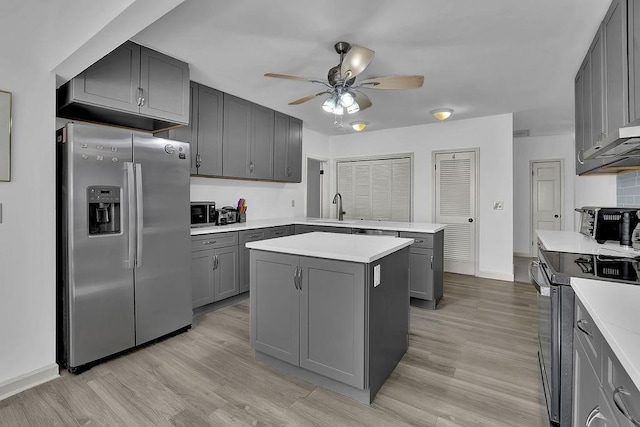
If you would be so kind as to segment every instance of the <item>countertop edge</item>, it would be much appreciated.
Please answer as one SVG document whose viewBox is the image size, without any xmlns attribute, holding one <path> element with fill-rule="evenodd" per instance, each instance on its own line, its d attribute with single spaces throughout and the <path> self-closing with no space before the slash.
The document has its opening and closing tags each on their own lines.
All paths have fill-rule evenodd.
<svg viewBox="0 0 640 427">
<path fill-rule="evenodd" d="M 340 223 L 333 220 L 327 220 L 330 222 L 322 222 L 315 219 L 297 218 L 281 218 L 266 220 L 260 220 L 219 226 L 201 227 L 191 228 L 191 236 L 257 229 L 293 225 L 311 225 L 331 227 L 373 229 L 415 233 L 419 233 L 434 234 L 446 228 L 446 224 L 428 223 L 416 223 L 408 222 L 406 226 L 403 226 L 391 221 L 392 225 L 385 224 L 385 222 L 373 224 L 367 222 L 363 223 L 358 222 Z"/>
</svg>

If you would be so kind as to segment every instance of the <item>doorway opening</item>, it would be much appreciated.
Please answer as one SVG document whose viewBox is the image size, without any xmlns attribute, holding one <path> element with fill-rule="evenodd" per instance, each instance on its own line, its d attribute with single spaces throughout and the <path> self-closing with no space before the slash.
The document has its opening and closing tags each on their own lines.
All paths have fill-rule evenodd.
<svg viewBox="0 0 640 427">
<path fill-rule="evenodd" d="M 328 180 L 329 176 L 327 169 L 327 160 L 307 157 L 307 184 L 306 217 L 327 218 L 329 217 L 328 207 L 325 202 L 329 197 L 328 192 L 330 188 Z"/>
</svg>

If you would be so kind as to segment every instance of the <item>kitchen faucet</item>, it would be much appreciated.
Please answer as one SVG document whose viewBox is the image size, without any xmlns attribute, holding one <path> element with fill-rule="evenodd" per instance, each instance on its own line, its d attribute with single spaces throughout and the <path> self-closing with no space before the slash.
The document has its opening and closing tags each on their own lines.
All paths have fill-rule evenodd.
<svg viewBox="0 0 640 427">
<path fill-rule="evenodd" d="M 343 221 L 343 216 L 347 212 L 343 211 L 342 201 L 342 197 L 340 193 L 338 193 L 340 192 L 336 193 L 333 199 L 333 204 L 337 204 L 336 209 L 337 207 L 337 216 L 339 221 Z"/>
</svg>

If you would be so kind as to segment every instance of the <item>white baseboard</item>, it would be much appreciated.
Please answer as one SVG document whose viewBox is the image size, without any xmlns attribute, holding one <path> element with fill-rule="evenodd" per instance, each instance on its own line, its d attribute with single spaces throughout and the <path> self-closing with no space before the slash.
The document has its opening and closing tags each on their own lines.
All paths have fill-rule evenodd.
<svg viewBox="0 0 640 427">
<path fill-rule="evenodd" d="M 496 272 L 479 271 L 476 277 L 498 280 L 512 282 L 514 281 L 514 273 L 508 274 Z"/>
<path fill-rule="evenodd" d="M 517 257 L 531 258 L 531 254 L 529 253 L 518 252 L 514 252 L 513 254 L 516 258 Z"/>
<path fill-rule="evenodd" d="M 11 379 L 9 379 L 0 383 L 0 401 L 6 398 L 59 377 L 59 366 L 54 363 Z"/>
</svg>

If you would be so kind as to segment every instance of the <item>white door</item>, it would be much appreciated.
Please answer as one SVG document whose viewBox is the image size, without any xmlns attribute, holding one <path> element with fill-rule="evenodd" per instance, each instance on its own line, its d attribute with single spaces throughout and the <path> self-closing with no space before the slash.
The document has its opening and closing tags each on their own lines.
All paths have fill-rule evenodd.
<svg viewBox="0 0 640 427">
<path fill-rule="evenodd" d="M 435 222 L 447 225 L 444 234 L 444 267 L 445 271 L 471 275 L 475 275 L 476 253 L 476 229 L 477 225 L 476 216 L 476 151 L 465 151 L 463 152 L 443 152 L 435 154 Z"/>
<path fill-rule="evenodd" d="M 558 160 L 554 161 L 532 162 L 531 167 L 531 173 L 532 179 L 531 183 L 532 193 L 531 213 L 532 225 L 532 251 L 536 250 L 533 240 L 535 240 L 535 230 L 561 230 L 562 226 L 562 203 L 561 164 Z"/>
</svg>

